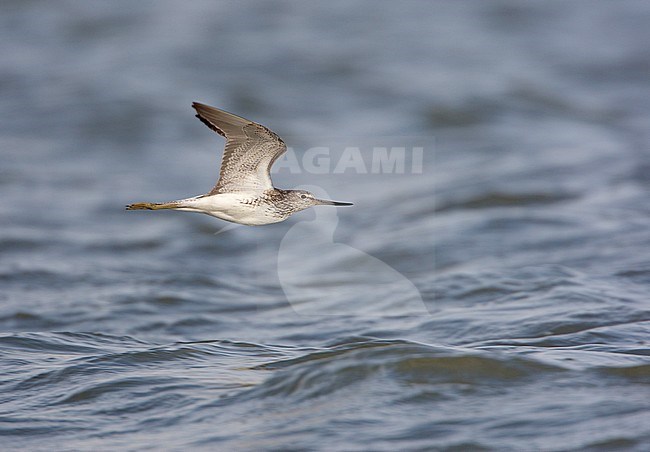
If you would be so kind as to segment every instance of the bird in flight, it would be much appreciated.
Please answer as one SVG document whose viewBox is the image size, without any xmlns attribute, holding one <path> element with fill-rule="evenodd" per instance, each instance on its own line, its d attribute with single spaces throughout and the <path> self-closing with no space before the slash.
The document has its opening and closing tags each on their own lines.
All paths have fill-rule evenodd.
<svg viewBox="0 0 650 452">
<path fill-rule="evenodd" d="M 158 203 L 143 202 L 127 205 L 126 210 L 152 210 L 169 209 L 207 214 L 231 222 L 246 225 L 264 225 L 283 221 L 293 214 L 316 205 L 347 206 L 353 203 L 317 199 L 312 193 L 302 190 L 284 190 L 273 187 L 270 172 L 271 166 L 286 150 L 286 145 L 279 136 L 266 127 L 222 110 L 195 102 L 191 105 L 197 112 L 196 117 L 213 131 L 226 138 L 219 178 L 216 184 L 209 193 L 189 198 L 174 201 Z"/>
</svg>

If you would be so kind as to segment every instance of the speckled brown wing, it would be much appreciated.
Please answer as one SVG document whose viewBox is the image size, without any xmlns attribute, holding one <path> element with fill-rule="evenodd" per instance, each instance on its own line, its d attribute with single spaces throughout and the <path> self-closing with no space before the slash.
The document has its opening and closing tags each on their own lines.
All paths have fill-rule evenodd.
<svg viewBox="0 0 650 452">
<path fill-rule="evenodd" d="M 231 192 L 262 192 L 273 188 L 270 173 L 271 166 L 286 150 L 286 145 L 274 132 L 261 125 L 222 110 L 195 102 L 191 105 L 197 112 L 197 117 L 211 129 L 226 138 L 226 144 L 222 160 L 219 179 L 209 195 Z"/>
</svg>

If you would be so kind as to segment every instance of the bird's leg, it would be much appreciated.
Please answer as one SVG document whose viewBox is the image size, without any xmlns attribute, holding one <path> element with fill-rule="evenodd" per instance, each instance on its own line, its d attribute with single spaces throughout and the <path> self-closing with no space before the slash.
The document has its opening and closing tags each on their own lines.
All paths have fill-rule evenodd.
<svg viewBox="0 0 650 452">
<path fill-rule="evenodd" d="M 141 203 L 137 203 L 131 204 L 126 206 L 126 210 L 151 210 L 170 209 L 174 209 L 180 207 L 178 202 L 174 201 L 175 202 L 153 203 L 147 203 L 145 202 Z"/>
</svg>

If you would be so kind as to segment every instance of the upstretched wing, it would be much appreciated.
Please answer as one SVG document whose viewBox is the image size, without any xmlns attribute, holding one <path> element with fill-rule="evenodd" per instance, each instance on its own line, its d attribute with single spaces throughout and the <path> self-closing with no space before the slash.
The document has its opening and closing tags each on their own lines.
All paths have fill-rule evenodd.
<svg viewBox="0 0 650 452">
<path fill-rule="evenodd" d="M 276 134 L 264 126 L 219 109 L 195 102 L 191 105 L 197 112 L 197 117 L 211 129 L 226 138 L 226 143 L 221 165 L 219 180 L 209 194 L 249 191 L 263 191 L 273 188 L 270 173 L 271 166 L 286 150 L 286 145 Z"/>
</svg>

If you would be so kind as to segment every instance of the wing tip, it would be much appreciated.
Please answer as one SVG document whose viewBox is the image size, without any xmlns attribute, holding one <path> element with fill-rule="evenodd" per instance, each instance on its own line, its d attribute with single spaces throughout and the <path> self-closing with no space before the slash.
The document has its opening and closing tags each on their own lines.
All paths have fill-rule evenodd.
<svg viewBox="0 0 650 452">
<path fill-rule="evenodd" d="M 202 115 L 202 110 L 207 110 L 213 108 L 199 102 L 193 101 L 191 106 L 196 110 L 197 114 L 195 116 L 205 125 L 213 131 L 224 137 L 227 137 L 224 131 L 218 127 L 211 121 Z"/>
<path fill-rule="evenodd" d="M 212 130 L 220 135 L 224 137 L 226 137 L 226 136 L 225 132 L 216 126 L 211 122 L 205 118 L 199 113 L 198 112 L 195 116 L 205 125 Z"/>
</svg>

